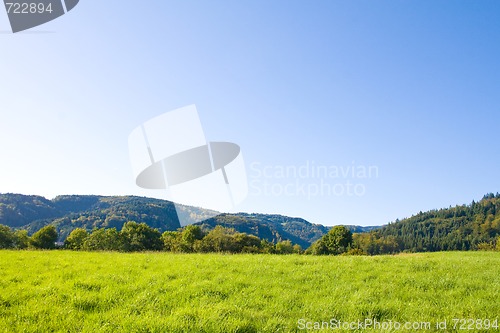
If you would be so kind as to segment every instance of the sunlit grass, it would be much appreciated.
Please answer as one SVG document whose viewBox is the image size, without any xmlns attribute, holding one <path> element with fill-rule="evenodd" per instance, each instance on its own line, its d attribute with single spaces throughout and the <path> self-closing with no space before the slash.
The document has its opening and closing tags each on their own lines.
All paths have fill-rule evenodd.
<svg viewBox="0 0 500 333">
<path fill-rule="evenodd" d="M 381 322 L 390 320 L 400 322 L 429 321 L 433 323 L 454 318 L 495 319 L 500 316 L 500 253 L 484 252 L 463 252 L 367 257 L 333 257 L 258 255 L 180 254 L 158 253 L 92 253 L 61 251 L 43 252 L 21 251 L 0 251 L 0 332 L 299 332 L 298 320 L 302 318 L 312 322 L 329 321 L 334 318 L 344 321 L 356 321 L 371 318 Z"/>
</svg>

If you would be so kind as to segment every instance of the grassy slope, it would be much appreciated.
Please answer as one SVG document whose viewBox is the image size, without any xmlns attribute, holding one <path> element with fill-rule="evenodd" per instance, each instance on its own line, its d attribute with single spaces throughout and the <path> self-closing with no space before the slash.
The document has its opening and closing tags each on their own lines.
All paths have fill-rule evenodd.
<svg viewBox="0 0 500 333">
<path fill-rule="evenodd" d="M 0 251 L 0 332 L 273 332 L 297 332 L 297 319 L 302 318 L 313 321 L 327 321 L 333 318 L 349 321 L 373 317 L 380 321 L 435 321 L 454 318 L 494 318 L 500 315 L 500 253 L 471 252 L 465 253 L 458 252 L 369 257 L 334 257 L 200 254 L 184 255 L 163 253 L 129 254 L 109 253 Z"/>
</svg>

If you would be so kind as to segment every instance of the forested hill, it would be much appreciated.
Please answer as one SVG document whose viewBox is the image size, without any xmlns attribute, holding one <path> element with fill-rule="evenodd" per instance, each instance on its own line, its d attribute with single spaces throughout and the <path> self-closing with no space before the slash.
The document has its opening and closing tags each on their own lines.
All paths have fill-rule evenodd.
<svg viewBox="0 0 500 333">
<path fill-rule="evenodd" d="M 227 228 L 233 228 L 239 232 L 250 234 L 275 243 L 284 240 L 290 240 L 292 243 L 300 245 L 303 249 L 309 247 L 311 243 L 320 238 L 330 230 L 330 227 L 311 223 L 303 219 L 284 216 L 280 215 L 252 214 L 239 213 L 237 214 L 222 214 L 198 224 L 200 224 L 204 229 L 212 230 L 217 224 Z"/>
<path fill-rule="evenodd" d="M 116 228 L 120 230 L 126 221 L 143 222 L 160 231 L 177 230 L 180 226 L 174 204 L 168 201 L 134 196 L 83 196 L 79 195 L 61 196 L 51 200 L 38 196 L 30 196 L 15 194 L 0 194 L 0 224 L 15 228 L 25 229 L 32 233 L 49 224 L 56 226 L 61 241 L 75 228 L 83 228 L 89 231 L 95 228 Z M 409 218 L 391 223 L 376 230 L 371 230 L 378 227 L 365 227 L 347 226 L 354 234 L 354 245 L 369 254 L 393 253 L 404 251 L 419 252 L 427 251 L 470 250 L 492 247 L 500 234 L 500 194 L 487 194 L 481 201 L 465 205 L 420 213 Z M 233 228 L 240 232 L 256 235 L 260 238 L 275 242 L 289 240 L 306 248 L 313 242 L 328 232 L 329 227 L 313 224 L 303 219 L 276 215 L 238 213 L 240 214 L 223 214 L 200 223 L 204 228 L 211 229 L 218 225 Z M 199 208 L 182 206 L 182 213 L 186 216 L 207 218 L 215 212 Z"/>
<path fill-rule="evenodd" d="M 174 204 L 169 201 L 149 198 L 130 196 L 93 196 L 71 195 L 59 196 L 52 200 L 37 196 L 30 196 L 15 194 L 0 194 L 0 224 L 15 228 L 22 228 L 34 233 L 46 225 L 53 224 L 57 229 L 60 241 L 64 240 L 74 228 L 82 228 L 90 231 L 95 228 L 116 228 L 120 230 L 126 221 L 143 222 L 162 232 L 177 230 L 180 226 Z M 254 214 L 244 214 L 224 214 L 200 223 L 207 229 L 211 229 L 218 225 L 233 228 L 237 231 L 255 235 L 263 239 L 276 242 L 284 240 L 289 240 L 306 248 L 313 242 L 328 232 L 329 227 L 314 224 L 302 219 L 276 215 Z M 180 206 L 184 215 L 192 218 L 213 216 L 213 211 L 187 206 Z M 353 230 L 361 228 L 352 226 Z"/>
<path fill-rule="evenodd" d="M 144 222 L 160 231 L 175 230 L 180 227 L 175 208 L 172 202 L 156 199 L 131 196 L 113 196 L 109 197 L 101 196 L 68 195 L 59 196 L 52 200 L 37 196 L 30 196 L 15 194 L 0 194 L 0 224 L 6 225 L 10 227 L 26 229 L 31 233 L 35 232 L 47 224 L 52 224 L 57 227 L 61 240 L 65 239 L 68 234 L 75 228 L 83 228 L 90 231 L 94 228 L 111 228 L 116 227 L 119 231 L 125 222 L 129 221 Z M 199 215 L 203 216 L 211 211 L 187 206 L 181 206 L 186 214 L 192 216 Z"/>
<path fill-rule="evenodd" d="M 301 218 L 291 217 L 272 214 L 253 214 L 240 213 L 236 214 L 222 214 L 198 224 L 209 231 L 218 225 L 228 228 L 233 228 L 239 232 L 250 234 L 275 243 L 284 240 L 289 240 L 303 248 L 308 248 L 312 243 L 320 238 L 329 231 L 331 227 L 311 223 Z M 345 225 L 352 233 L 362 233 L 371 231 L 381 227 L 378 226 L 371 226 L 365 227 L 361 226 Z"/>
<path fill-rule="evenodd" d="M 432 251 L 463 250 L 475 250 L 479 248 L 487 248 L 493 245 L 500 234 L 500 194 L 487 194 L 478 202 L 444 209 L 422 212 L 409 218 L 389 224 L 369 234 L 358 235 L 357 240 L 365 251 L 372 254 L 405 251 L 417 252 Z"/>
</svg>

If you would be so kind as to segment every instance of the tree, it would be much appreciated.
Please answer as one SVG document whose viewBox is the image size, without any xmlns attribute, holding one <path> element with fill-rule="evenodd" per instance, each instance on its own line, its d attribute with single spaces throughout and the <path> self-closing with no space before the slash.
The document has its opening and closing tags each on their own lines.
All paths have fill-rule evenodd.
<svg viewBox="0 0 500 333">
<path fill-rule="evenodd" d="M 294 249 L 292 244 L 290 240 L 284 240 L 286 241 L 281 241 L 276 244 L 276 252 L 279 254 L 289 254 L 293 253 Z"/>
<path fill-rule="evenodd" d="M 123 251 L 123 242 L 121 237 L 116 228 L 107 229 L 101 228 L 99 229 L 94 229 L 90 235 L 84 240 L 83 244 L 82 249 L 88 251 Z"/>
<path fill-rule="evenodd" d="M 161 240 L 161 236 L 160 232 L 156 229 L 150 227 L 144 223 L 137 223 L 132 221 L 124 224 L 120 234 L 123 237 L 125 249 L 127 251 L 158 251 L 162 249 L 163 245 Z"/>
<path fill-rule="evenodd" d="M 344 226 L 335 226 L 325 235 L 322 238 L 311 245 L 311 249 L 310 253 L 315 254 L 323 255 L 324 254 L 331 254 L 336 255 L 344 253 L 347 251 L 353 240 L 351 231 Z"/>
<path fill-rule="evenodd" d="M 83 246 L 85 241 L 89 235 L 89 234 L 85 229 L 81 228 L 75 228 L 69 235 L 66 239 L 64 243 L 66 248 L 74 250 L 79 250 L 83 249 Z"/>
<path fill-rule="evenodd" d="M 34 248 L 41 249 L 54 249 L 56 240 L 58 236 L 56 228 L 52 224 L 44 227 L 35 233 L 31 238 L 30 243 Z"/>
<path fill-rule="evenodd" d="M 259 253 L 261 249 L 261 240 L 257 237 L 253 235 L 249 235 L 245 233 L 236 233 L 233 237 L 235 244 L 235 251 L 239 253 Z"/>
<path fill-rule="evenodd" d="M 275 247 L 273 243 L 268 241 L 268 240 L 263 239 L 260 243 L 260 249 L 261 253 L 270 254 L 274 254 L 276 251 Z"/>
<path fill-rule="evenodd" d="M 236 252 L 237 245 L 233 236 L 237 233 L 234 229 L 229 229 L 218 225 L 205 236 L 202 241 L 201 247 L 203 252 Z"/>
<path fill-rule="evenodd" d="M 496 250 L 499 251 L 500 251 L 500 237 L 498 237 L 496 244 Z"/>
<path fill-rule="evenodd" d="M 181 242 L 180 237 L 181 239 L 181 233 L 176 231 L 166 231 L 162 234 L 161 239 L 162 243 L 163 241 L 163 248 L 165 251 L 176 252 L 180 252 L 179 246 Z"/>
<path fill-rule="evenodd" d="M 324 242 L 323 243 L 323 238 L 321 238 L 313 243 L 305 252 L 305 254 L 322 255 L 329 254 L 328 251 L 328 250 Z"/>
<path fill-rule="evenodd" d="M 180 236 L 180 244 L 178 244 L 178 249 L 182 252 L 192 252 L 194 249 L 195 242 L 199 241 L 204 238 L 204 234 L 200 226 L 189 225 L 183 229 Z"/>
<path fill-rule="evenodd" d="M 10 228 L 10 227 L 4 225 L 0 225 L 0 249 L 9 249 L 14 247 L 14 235 Z"/>
<path fill-rule="evenodd" d="M 30 241 L 27 230 L 16 230 L 14 233 L 14 245 L 16 249 L 24 249 L 28 248 Z"/>
<path fill-rule="evenodd" d="M 294 245 L 293 246 L 293 253 L 296 254 L 302 254 L 303 252 L 302 247 L 300 245 L 296 244 Z"/>
<path fill-rule="evenodd" d="M 192 244 L 196 240 L 201 240 L 204 236 L 203 232 L 199 226 L 191 225 L 187 225 L 182 232 L 182 240 L 185 242 Z"/>
</svg>

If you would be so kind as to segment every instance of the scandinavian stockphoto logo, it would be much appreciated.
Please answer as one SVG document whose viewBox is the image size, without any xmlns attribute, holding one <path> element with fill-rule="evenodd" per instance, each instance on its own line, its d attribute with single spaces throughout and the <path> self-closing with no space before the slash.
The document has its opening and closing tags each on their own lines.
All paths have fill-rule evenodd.
<svg viewBox="0 0 500 333">
<path fill-rule="evenodd" d="M 193 104 L 161 115 L 150 120 L 133 130 L 129 137 L 129 151 L 136 184 L 140 187 L 146 189 L 166 189 L 168 199 L 174 202 L 181 226 L 197 222 L 216 215 L 220 212 L 228 212 L 245 199 L 248 193 L 248 183 L 243 159 L 239 145 L 228 142 L 207 142 L 204 133 L 197 110 Z M 194 217 L 186 217 L 182 212 L 182 205 L 188 205 L 213 210 L 212 216 Z"/>
<path fill-rule="evenodd" d="M 13 33 L 16 33 L 22 31 L 44 24 L 57 18 L 72 10 L 79 2 L 79 0 L 49 0 L 27 1 L 20 1 L 4 0 L 4 3 Z"/>
</svg>

